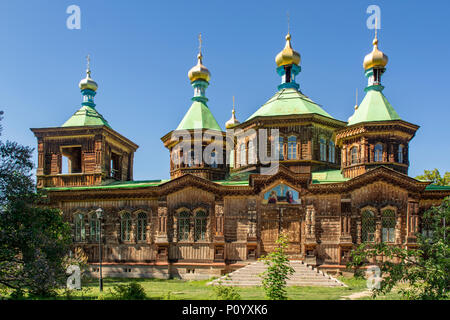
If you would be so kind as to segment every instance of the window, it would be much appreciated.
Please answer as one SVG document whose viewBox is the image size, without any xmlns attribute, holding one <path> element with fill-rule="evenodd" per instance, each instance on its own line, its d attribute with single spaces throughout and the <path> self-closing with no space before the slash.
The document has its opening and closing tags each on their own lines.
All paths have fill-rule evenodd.
<svg viewBox="0 0 450 320">
<path fill-rule="evenodd" d="M 248 155 L 248 164 L 255 164 L 256 162 L 256 156 L 255 152 L 254 141 L 253 140 L 249 140 L 248 145 L 248 151 L 247 149 Z"/>
<path fill-rule="evenodd" d="M 392 210 L 384 210 L 382 214 L 382 241 L 391 243 L 395 242 L 395 212 Z"/>
<path fill-rule="evenodd" d="M 335 147 L 334 142 L 330 141 L 329 144 L 329 162 L 334 163 L 335 163 Z"/>
<path fill-rule="evenodd" d="M 422 220 L 422 228 L 421 232 L 422 236 L 426 239 L 432 239 L 433 237 L 433 230 L 432 219 L 430 218 L 425 218 L 423 219 Z"/>
<path fill-rule="evenodd" d="M 214 149 L 211 153 L 210 166 L 213 168 L 218 168 L 218 166 L 216 154 L 215 150 Z"/>
<path fill-rule="evenodd" d="M 326 147 L 326 143 L 325 139 L 321 138 L 319 139 L 320 149 L 320 160 L 322 161 L 326 161 L 326 154 L 327 152 Z"/>
<path fill-rule="evenodd" d="M 374 150 L 374 161 L 377 162 L 382 162 L 383 160 L 383 148 L 382 144 L 379 143 L 375 145 Z"/>
<path fill-rule="evenodd" d="M 62 164 L 61 173 L 65 174 L 80 173 L 82 172 L 82 154 L 81 147 L 64 147 L 60 150 L 63 158 L 62 160 Z"/>
<path fill-rule="evenodd" d="M 295 136 L 291 136 L 289 137 L 288 138 L 288 158 L 289 160 L 294 159 L 296 159 L 297 147 L 297 139 Z"/>
<path fill-rule="evenodd" d="M 240 164 L 241 166 L 245 166 L 246 164 L 246 158 L 245 145 L 243 142 L 240 146 Z"/>
<path fill-rule="evenodd" d="M 140 241 L 145 241 L 147 238 L 146 230 L 147 228 L 147 214 L 144 212 L 139 212 L 137 219 L 137 240 Z"/>
<path fill-rule="evenodd" d="M 189 212 L 183 212 L 179 213 L 178 222 L 178 240 L 187 240 L 189 239 L 190 225 L 190 217 Z"/>
<path fill-rule="evenodd" d="M 195 155 L 194 150 L 190 150 L 187 154 L 188 154 L 187 165 L 189 167 L 194 167 L 195 165 Z"/>
<path fill-rule="evenodd" d="M 80 213 L 75 216 L 75 241 L 80 242 L 85 241 L 86 238 L 85 227 L 84 219 L 84 215 Z"/>
<path fill-rule="evenodd" d="M 284 160 L 284 139 L 283 137 L 279 137 L 279 160 Z"/>
<path fill-rule="evenodd" d="M 351 149 L 351 164 L 357 164 L 358 162 L 358 150 L 356 146 L 352 148 Z"/>
<path fill-rule="evenodd" d="M 120 179 L 120 155 L 113 153 L 111 153 L 111 161 L 110 166 L 111 172 L 110 176 L 116 179 Z"/>
<path fill-rule="evenodd" d="M 196 213 L 195 220 L 195 228 L 194 233 L 195 237 L 195 241 L 201 240 L 205 240 L 206 239 L 207 221 L 207 216 L 205 212 L 203 211 L 199 211 Z"/>
<path fill-rule="evenodd" d="M 398 150 L 398 163 L 403 163 L 403 152 L 404 148 L 403 145 L 399 145 Z"/>
<path fill-rule="evenodd" d="M 362 242 L 374 242 L 375 240 L 375 215 L 373 211 L 369 210 L 365 210 L 362 214 L 361 231 L 361 237 Z"/>
<path fill-rule="evenodd" d="M 100 238 L 100 220 L 98 219 L 97 218 L 95 213 L 91 215 L 90 220 L 90 224 L 89 222 L 90 228 L 90 237 L 91 241 L 96 241 L 98 242 Z"/>
<path fill-rule="evenodd" d="M 124 241 L 130 241 L 131 239 L 131 227 L 132 225 L 131 214 L 127 212 L 121 215 L 121 240 Z"/>
</svg>

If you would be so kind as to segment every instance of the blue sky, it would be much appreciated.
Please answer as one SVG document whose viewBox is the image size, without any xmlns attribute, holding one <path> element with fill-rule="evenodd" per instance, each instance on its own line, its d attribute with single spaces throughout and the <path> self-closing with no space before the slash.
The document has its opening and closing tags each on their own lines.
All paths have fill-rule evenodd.
<svg viewBox="0 0 450 320">
<path fill-rule="evenodd" d="M 29 128 L 60 126 L 80 107 L 81 95 L 77 86 L 85 71 L 85 55 L 91 54 L 92 77 L 98 82 L 97 108 L 115 130 L 137 143 L 140 147 L 135 156 L 134 180 L 167 178 L 169 174 L 169 155 L 159 138 L 178 125 L 190 105 L 193 92 L 186 74 L 196 62 L 198 32 L 202 32 L 204 63 L 212 73 L 208 94 L 210 108 L 222 127 L 231 116 L 232 96 L 236 96 L 237 118 L 244 121 L 275 93 L 280 80 L 275 71 L 275 55 L 283 48 L 287 25 L 285 12 L 289 11 L 293 47 L 302 55 L 302 71 L 297 79 L 303 92 L 336 118 L 346 121 L 353 111 L 356 88 L 361 102 L 366 81 L 362 67 L 363 57 L 372 50 L 373 31 L 366 28 L 367 8 L 371 3 L 381 6 L 381 29 L 379 33 L 379 48 L 389 56 L 389 63 L 383 79 L 384 93 L 402 118 L 421 127 L 410 145 L 410 175 L 414 176 L 430 168 L 437 168 L 442 172 L 450 169 L 449 127 L 450 107 L 447 65 L 450 56 L 449 23 L 450 1 L 239 1 L 150 1 L 50 0 L 22 1 L 0 0 L 0 107 L 5 113 L 3 137 L 35 147 L 36 141 Z M 66 26 L 66 8 L 73 3 L 81 8 L 81 30 L 69 30 Z"/>
</svg>

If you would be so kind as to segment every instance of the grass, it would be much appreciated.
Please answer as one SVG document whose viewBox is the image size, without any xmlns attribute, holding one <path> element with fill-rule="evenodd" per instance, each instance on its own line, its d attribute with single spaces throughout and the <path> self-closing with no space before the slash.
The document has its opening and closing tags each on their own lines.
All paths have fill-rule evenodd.
<svg viewBox="0 0 450 320">
<path fill-rule="evenodd" d="M 188 281 L 177 279 L 164 280 L 158 279 L 139 279 L 117 278 L 108 278 L 104 279 L 104 289 L 101 295 L 98 286 L 98 279 L 89 278 L 82 281 L 82 290 L 78 291 L 70 291 L 60 290 L 58 296 L 53 299 L 93 300 L 100 299 L 111 299 L 111 291 L 115 285 L 124 284 L 134 281 L 143 286 L 149 299 L 156 300 L 212 300 L 216 299 L 214 291 L 214 287 L 205 285 L 211 280 L 195 281 Z M 358 278 L 348 278 L 340 277 L 339 280 L 345 283 L 349 287 L 287 287 L 288 296 L 290 300 L 336 300 L 354 293 L 366 290 L 366 280 Z M 262 300 L 266 299 L 264 291 L 262 287 L 246 287 L 237 289 L 243 300 Z M 395 292 L 376 299 L 392 299 L 396 300 L 402 298 Z M 372 299 L 370 296 L 361 299 Z"/>
</svg>

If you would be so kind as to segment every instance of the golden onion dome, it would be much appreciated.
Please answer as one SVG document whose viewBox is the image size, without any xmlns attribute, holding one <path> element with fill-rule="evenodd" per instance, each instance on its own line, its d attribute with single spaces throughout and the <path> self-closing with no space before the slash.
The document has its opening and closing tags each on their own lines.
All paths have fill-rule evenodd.
<svg viewBox="0 0 450 320">
<path fill-rule="evenodd" d="M 367 70 L 376 67 L 380 67 L 384 68 L 387 65 L 388 61 L 388 57 L 383 52 L 378 49 L 378 40 L 376 37 L 373 41 L 373 48 L 372 52 L 366 55 L 363 62 L 363 66 L 365 70 Z"/>
<path fill-rule="evenodd" d="M 197 57 L 198 61 L 197 65 L 191 68 L 188 73 L 188 76 L 191 82 L 198 80 L 203 80 L 207 82 L 209 82 L 210 78 L 210 73 L 208 69 L 202 64 L 202 55 L 200 52 Z"/>
<path fill-rule="evenodd" d="M 232 115 L 232 116 L 225 124 L 226 129 L 230 129 L 240 124 L 240 123 L 237 119 L 235 115 L 235 110 L 233 106 Z"/>
<path fill-rule="evenodd" d="M 275 60 L 278 67 L 281 66 L 285 65 L 294 64 L 299 65 L 301 60 L 300 54 L 296 51 L 292 49 L 291 42 L 290 43 L 291 37 L 292 36 L 288 33 L 286 36 L 286 43 L 284 49 L 276 56 Z"/>
<path fill-rule="evenodd" d="M 98 90 L 98 86 L 96 82 L 90 77 L 91 73 L 91 72 L 89 69 L 85 72 L 87 73 L 86 78 L 82 79 L 79 84 L 79 88 L 82 90 L 86 90 L 87 89 L 94 91 Z"/>
</svg>

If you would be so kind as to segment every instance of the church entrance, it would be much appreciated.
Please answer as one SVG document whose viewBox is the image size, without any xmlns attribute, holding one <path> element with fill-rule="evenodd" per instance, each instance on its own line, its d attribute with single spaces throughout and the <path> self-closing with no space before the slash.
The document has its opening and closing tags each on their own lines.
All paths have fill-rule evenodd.
<svg viewBox="0 0 450 320">
<path fill-rule="evenodd" d="M 293 206 L 288 205 L 284 206 L 279 205 L 275 206 L 269 204 L 262 206 L 261 221 L 261 255 L 267 254 L 273 251 L 276 246 L 276 241 L 280 233 L 285 233 L 288 238 L 288 245 L 287 252 L 290 258 L 290 259 L 297 260 L 301 258 L 301 206 L 297 205 Z"/>
</svg>

